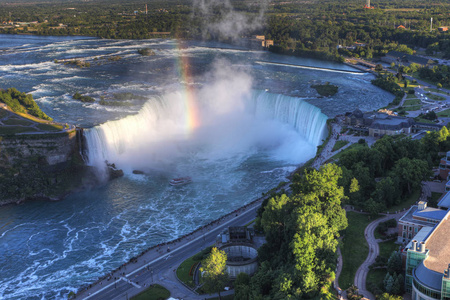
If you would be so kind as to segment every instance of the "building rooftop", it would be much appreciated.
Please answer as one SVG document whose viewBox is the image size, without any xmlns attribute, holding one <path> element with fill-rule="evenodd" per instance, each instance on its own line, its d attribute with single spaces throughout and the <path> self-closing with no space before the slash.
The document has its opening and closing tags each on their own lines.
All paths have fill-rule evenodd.
<svg viewBox="0 0 450 300">
<path fill-rule="evenodd" d="M 436 272 L 443 273 L 447 269 L 450 262 L 450 221 L 448 221 L 447 217 L 440 222 L 429 236 L 425 243 L 426 243 L 426 249 L 430 251 L 427 259 L 424 262 L 425 267 Z"/>
<path fill-rule="evenodd" d="M 442 280 L 442 272 L 436 272 L 425 267 L 423 262 L 416 266 L 418 267 L 414 270 L 416 278 L 423 284 L 431 288 L 439 291 L 441 290 Z"/>
<path fill-rule="evenodd" d="M 417 210 L 414 212 L 413 213 L 413 217 L 418 217 L 422 218 L 435 220 L 439 221 L 443 219 L 447 213 L 447 210 L 437 209 L 439 208 L 436 208 L 428 207 L 422 210 Z"/>
<path fill-rule="evenodd" d="M 375 128 L 384 129 L 400 129 L 406 127 L 410 127 L 415 123 L 411 120 L 407 118 L 395 117 L 388 117 L 386 118 L 381 119 L 379 118 L 375 119 L 371 126 L 371 127 Z"/>
<path fill-rule="evenodd" d="M 424 226 L 428 226 L 433 227 L 436 225 L 436 222 L 420 220 L 413 218 L 414 214 L 418 209 L 418 207 L 417 205 L 413 205 L 400 219 L 400 221 L 408 222 Z"/>
<path fill-rule="evenodd" d="M 415 239 L 418 243 L 423 242 L 424 242 L 432 231 L 434 227 L 428 226 L 423 226 L 419 231 L 414 237 L 414 241 Z M 406 249 L 411 249 L 412 245 L 412 239 L 407 245 L 405 248 Z"/>
<path fill-rule="evenodd" d="M 450 193 L 446 193 L 440 200 L 438 203 L 438 206 L 444 208 L 448 209 L 449 207 L 450 209 Z"/>
</svg>

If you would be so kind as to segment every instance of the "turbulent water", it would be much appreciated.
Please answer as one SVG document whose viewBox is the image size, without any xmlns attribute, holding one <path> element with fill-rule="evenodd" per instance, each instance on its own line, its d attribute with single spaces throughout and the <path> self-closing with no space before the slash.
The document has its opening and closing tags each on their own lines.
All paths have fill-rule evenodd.
<svg viewBox="0 0 450 300">
<path fill-rule="evenodd" d="M 33 202 L 0 208 L 0 295 L 1 299 L 65 299 L 67 293 L 115 268 L 149 246 L 178 237 L 254 199 L 283 180 L 299 164 L 313 156 L 323 137 L 327 117 L 357 108 L 367 110 L 386 105 L 393 97 L 370 84 L 371 75 L 351 72 L 338 73 L 327 70 L 298 68 L 292 65 L 299 65 L 336 70 L 355 71 L 344 65 L 276 55 L 260 51 L 244 51 L 225 44 L 196 42 L 181 44 L 173 40 L 103 40 L 88 38 L 41 37 L 0 35 L 0 88 L 14 87 L 32 93 L 43 110 L 57 121 L 77 124 L 87 128 L 88 162 L 99 167 L 99 174 L 105 159 L 126 171 L 125 176 L 95 189 L 74 194 L 57 203 Z M 70 97 L 76 92 L 110 100 L 115 93 L 129 92 L 140 96 L 124 107 L 103 106 L 98 103 L 82 103 Z M 327 81 L 339 86 L 339 92 L 331 98 L 319 98 L 310 84 Z M 54 62 L 63 59 L 86 57 L 92 66 L 82 69 Z M 176 176 L 191 176 L 194 183 L 181 187 L 171 187 L 167 181 Z M 148 46 L 155 51 L 155 56 L 140 56 L 137 50 Z M 146 175 L 133 175 L 133 169 L 143 170 Z M 113 56 L 121 56 L 116 62 L 107 58 Z"/>
</svg>

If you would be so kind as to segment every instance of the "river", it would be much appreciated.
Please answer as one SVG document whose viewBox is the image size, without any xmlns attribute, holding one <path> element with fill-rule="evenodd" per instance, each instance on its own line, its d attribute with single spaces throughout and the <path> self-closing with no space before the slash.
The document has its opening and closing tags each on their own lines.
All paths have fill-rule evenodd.
<svg viewBox="0 0 450 300">
<path fill-rule="evenodd" d="M 153 40 L 110 40 L 81 37 L 47 37 L 0 35 L 0 88 L 13 87 L 32 94 L 41 108 L 58 122 L 75 124 L 85 128 L 89 151 L 87 155 L 88 163 L 98 167 L 101 177 L 104 159 L 114 163 L 125 171 L 125 176 L 93 189 L 73 194 L 59 202 L 30 202 L 0 208 L 0 293 L 1 299 L 63 299 L 70 292 L 112 270 L 150 246 L 177 238 L 253 200 L 282 181 L 297 166 L 313 156 L 325 133 L 325 122 L 328 117 L 358 108 L 364 111 L 384 106 L 393 99 L 391 95 L 371 85 L 372 75 L 358 72 L 344 64 L 277 55 L 263 51 L 245 50 L 222 43 L 157 39 Z M 339 92 L 331 98 L 319 98 L 310 84 L 328 82 L 339 86 Z M 125 107 L 99 105 L 101 96 L 107 100 L 124 93 L 136 95 Z M 168 181 L 177 176 L 192 176 L 193 183 L 180 187 L 169 186 Z M 65 59 L 81 59 L 90 62 L 90 68 L 79 68 L 56 61 Z M 96 98 L 96 103 L 83 103 L 71 97 L 76 91 Z M 156 55 L 142 56 L 136 52 L 142 48 L 151 48 Z M 131 173 L 136 169 L 144 171 L 144 175 Z M 308 69 L 297 65 L 314 67 Z"/>
</svg>

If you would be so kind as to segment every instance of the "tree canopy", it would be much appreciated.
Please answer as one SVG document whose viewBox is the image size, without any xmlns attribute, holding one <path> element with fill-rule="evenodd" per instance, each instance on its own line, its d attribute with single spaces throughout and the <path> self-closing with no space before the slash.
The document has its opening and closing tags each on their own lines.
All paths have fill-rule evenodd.
<svg viewBox="0 0 450 300">
<path fill-rule="evenodd" d="M 256 275 L 252 277 L 249 288 L 241 287 L 238 292 L 242 296 L 243 290 L 248 291 L 246 296 L 250 299 L 290 299 L 307 298 L 321 293 L 324 286 L 328 286 L 333 279 L 336 260 L 337 239 L 342 231 L 348 226 L 345 212 L 341 207 L 341 202 L 345 197 L 343 187 L 338 184 L 339 180 L 342 175 L 342 170 L 336 164 L 328 164 L 317 170 L 312 169 L 305 172 L 303 176 L 295 176 L 292 186 L 293 193 L 290 197 L 284 194 L 271 198 L 267 203 L 264 210 L 259 218 L 259 222 L 265 233 L 267 242 L 259 250 L 259 254 L 262 264 Z"/>
</svg>

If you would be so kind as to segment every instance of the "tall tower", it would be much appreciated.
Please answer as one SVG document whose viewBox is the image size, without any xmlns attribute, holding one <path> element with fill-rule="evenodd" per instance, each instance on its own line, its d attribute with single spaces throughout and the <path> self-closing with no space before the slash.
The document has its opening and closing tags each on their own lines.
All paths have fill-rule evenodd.
<svg viewBox="0 0 450 300">
<path fill-rule="evenodd" d="M 370 6 L 370 0 L 366 0 L 366 4 L 365 4 L 364 8 L 368 9 L 372 9 L 373 7 Z"/>
<path fill-rule="evenodd" d="M 145 4 L 145 13 L 147 16 L 148 13 L 147 4 Z"/>
</svg>

